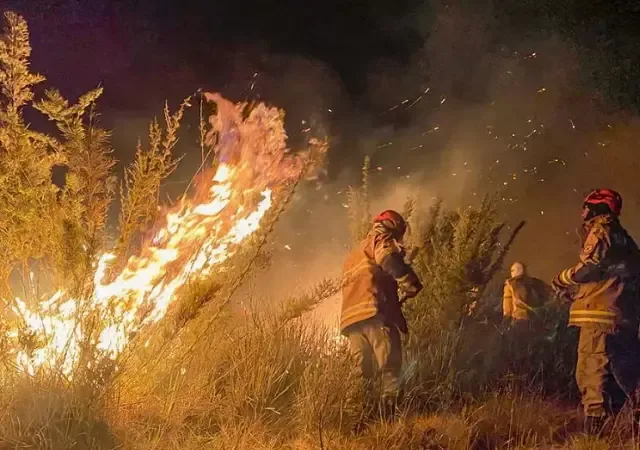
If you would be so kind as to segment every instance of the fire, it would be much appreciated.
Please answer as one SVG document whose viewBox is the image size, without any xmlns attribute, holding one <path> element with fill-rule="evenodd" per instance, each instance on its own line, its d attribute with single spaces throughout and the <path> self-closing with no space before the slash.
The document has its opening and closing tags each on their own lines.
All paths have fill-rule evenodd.
<svg viewBox="0 0 640 450">
<path fill-rule="evenodd" d="M 243 105 L 235 105 L 215 94 L 207 94 L 208 100 L 217 102 L 218 114 L 211 119 L 212 129 L 207 139 L 212 146 L 216 135 L 216 154 L 221 163 L 199 195 L 169 211 L 147 246 L 136 256 L 131 257 L 122 271 L 111 281 L 104 281 L 107 270 L 115 255 L 105 252 L 97 262 L 92 288 L 93 294 L 88 298 L 70 298 L 63 289 L 32 309 L 17 297 L 13 309 L 23 320 L 30 335 L 36 336 L 39 347 L 29 352 L 16 346 L 14 351 L 18 365 L 32 375 L 42 368 L 55 367 L 70 377 L 78 363 L 81 350 L 89 336 L 82 325 L 91 317 L 99 317 L 99 333 L 94 333 L 90 344 L 100 353 L 100 357 L 115 360 L 127 345 L 133 334 L 165 317 L 178 289 L 189 280 L 205 277 L 236 253 L 243 243 L 260 229 L 261 222 L 272 206 L 273 188 L 284 182 L 305 175 L 309 154 L 290 154 L 286 146 L 286 135 L 279 110 L 259 104 L 246 119 L 241 114 Z M 8 337 L 17 338 L 18 330 L 11 330 Z"/>
</svg>

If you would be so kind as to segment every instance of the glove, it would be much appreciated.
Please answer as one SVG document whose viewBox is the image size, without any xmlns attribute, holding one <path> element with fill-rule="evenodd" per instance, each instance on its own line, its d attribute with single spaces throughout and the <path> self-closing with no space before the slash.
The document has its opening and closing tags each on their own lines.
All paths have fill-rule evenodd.
<svg viewBox="0 0 640 450">
<path fill-rule="evenodd" d="M 403 257 L 404 257 L 404 261 L 405 263 L 410 265 L 413 261 L 417 255 L 419 251 L 419 247 L 415 246 L 414 245 L 407 253 L 406 251 Z"/>
<path fill-rule="evenodd" d="M 423 288 L 423 286 L 419 280 L 415 279 L 414 283 L 400 284 L 399 287 L 399 302 L 401 305 L 409 299 L 416 297 Z"/>
<path fill-rule="evenodd" d="M 570 287 L 565 284 L 560 280 L 559 276 L 556 276 L 553 280 L 551 284 L 553 290 L 557 297 L 561 300 L 567 301 L 571 301 L 572 295 Z"/>
<path fill-rule="evenodd" d="M 559 295 L 564 293 L 566 292 L 568 288 L 560 279 L 559 275 L 552 280 L 552 281 L 551 285 L 554 292 Z"/>
</svg>

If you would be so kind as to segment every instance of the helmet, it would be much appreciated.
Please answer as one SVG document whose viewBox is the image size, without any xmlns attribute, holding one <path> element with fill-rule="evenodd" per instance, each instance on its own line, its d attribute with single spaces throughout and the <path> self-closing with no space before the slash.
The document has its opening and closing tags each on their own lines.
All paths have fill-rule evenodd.
<svg viewBox="0 0 640 450">
<path fill-rule="evenodd" d="M 397 212 L 392 210 L 385 210 L 376 216 L 373 223 L 382 223 L 385 227 L 393 232 L 400 238 L 405 234 L 407 228 L 407 224 L 403 217 Z"/>
<path fill-rule="evenodd" d="M 598 205 L 605 205 L 609 207 L 609 209 L 614 215 L 619 216 L 622 208 L 622 198 L 620 194 L 614 190 L 603 188 L 605 189 L 594 189 L 587 195 L 584 201 L 584 206 L 592 208 Z"/>
</svg>

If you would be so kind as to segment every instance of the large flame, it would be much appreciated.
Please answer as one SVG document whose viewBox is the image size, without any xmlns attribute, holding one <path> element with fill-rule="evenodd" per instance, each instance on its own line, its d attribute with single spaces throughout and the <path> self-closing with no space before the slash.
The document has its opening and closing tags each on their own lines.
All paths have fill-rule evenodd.
<svg viewBox="0 0 640 450">
<path fill-rule="evenodd" d="M 234 254 L 246 239 L 259 229 L 261 220 L 272 206 L 272 189 L 284 182 L 300 177 L 308 164 L 309 153 L 290 154 L 286 146 L 286 136 L 280 111 L 261 104 L 254 108 L 246 119 L 242 115 L 243 105 L 235 105 L 216 94 L 206 94 L 207 99 L 216 102 L 219 111 L 210 120 L 212 126 L 207 143 L 214 146 L 220 164 L 210 179 L 191 199 L 168 211 L 162 223 L 139 256 L 132 256 L 122 271 L 111 281 L 105 283 L 105 275 L 114 254 L 104 253 L 97 262 L 91 298 L 72 298 L 62 289 L 32 310 L 19 298 L 15 299 L 14 311 L 22 317 L 29 333 L 36 336 L 37 348 L 27 351 L 16 345 L 14 349 L 18 365 L 31 374 L 42 368 L 55 367 L 70 377 L 79 361 L 82 346 L 87 344 L 89 334 L 85 328 L 88 317 L 99 317 L 98 333 L 93 332 L 90 344 L 99 352 L 99 357 L 115 359 L 125 348 L 133 334 L 164 317 L 179 287 L 192 277 L 204 277 Z M 10 338 L 18 338 L 18 330 L 9 331 Z"/>
</svg>

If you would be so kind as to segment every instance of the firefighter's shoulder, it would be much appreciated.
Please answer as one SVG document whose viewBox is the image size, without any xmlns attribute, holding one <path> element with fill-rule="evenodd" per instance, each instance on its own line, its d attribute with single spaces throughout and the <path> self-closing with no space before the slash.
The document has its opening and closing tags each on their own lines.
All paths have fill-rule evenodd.
<svg viewBox="0 0 640 450">
<path fill-rule="evenodd" d="M 601 254 L 606 251 L 609 247 L 610 238 L 609 233 L 610 230 L 606 227 L 601 225 L 597 225 L 592 228 L 586 238 L 581 252 L 582 256 L 586 257 L 591 255 L 595 252 Z"/>
</svg>

